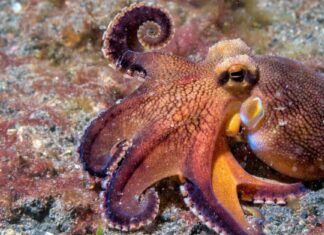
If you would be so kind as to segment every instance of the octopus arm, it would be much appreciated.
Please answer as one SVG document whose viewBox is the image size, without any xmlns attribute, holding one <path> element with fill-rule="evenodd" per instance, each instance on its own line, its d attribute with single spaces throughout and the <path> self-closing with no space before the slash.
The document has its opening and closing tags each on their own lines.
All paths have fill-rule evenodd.
<svg viewBox="0 0 324 235">
<path fill-rule="evenodd" d="M 106 170 L 109 162 L 114 153 L 112 152 L 113 146 L 124 140 L 129 138 L 133 134 L 135 130 L 141 123 L 137 123 L 135 120 L 131 121 L 132 113 L 136 113 L 135 107 L 138 103 L 143 101 L 144 97 L 133 94 L 132 98 L 128 98 L 121 104 L 112 106 L 111 108 L 99 114 L 90 124 L 86 129 L 81 141 L 79 149 L 80 157 L 85 169 L 92 175 L 103 177 L 106 176 Z M 126 129 L 123 121 L 122 123 L 117 120 L 128 121 Z"/>
<path fill-rule="evenodd" d="M 150 223 L 157 214 L 159 201 L 155 192 L 151 187 L 158 181 L 166 177 L 177 175 L 183 176 L 204 192 L 204 196 L 208 198 L 201 206 L 201 211 L 208 207 L 209 217 L 214 218 L 215 212 L 213 207 L 209 207 L 208 202 L 217 207 L 219 214 L 226 213 L 221 206 L 214 202 L 210 176 L 211 176 L 211 160 L 212 155 L 207 155 L 203 152 L 198 156 L 200 150 L 208 146 L 204 142 L 204 135 L 211 136 L 205 138 L 208 144 L 211 144 L 212 136 L 215 136 L 218 131 L 219 125 L 215 125 L 216 128 L 206 129 L 207 132 L 201 131 L 200 126 L 213 121 L 207 111 L 200 113 L 198 110 L 195 115 L 183 116 L 180 122 L 177 122 L 173 119 L 169 119 L 165 116 L 146 123 L 141 129 L 139 128 L 129 140 L 130 144 L 126 151 L 122 157 L 114 157 L 115 162 L 111 163 L 107 171 L 108 172 L 104 187 L 106 189 L 103 203 L 104 215 L 108 220 L 110 227 L 127 231 L 137 229 Z M 222 223 L 226 226 L 226 222 L 222 222 L 223 215 L 217 215 L 217 222 Z M 205 193 L 206 186 L 205 182 L 209 182 L 209 191 Z M 193 156 L 196 160 L 191 160 Z M 229 218 L 230 222 L 235 222 Z M 204 163 L 208 162 L 208 166 Z"/>
<path fill-rule="evenodd" d="M 250 234 L 258 233 L 260 229 L 257 225 L 253 226 L 246 221 L 244 214 L 239 201 L 238 194 L 244 201 L 252 201 L 257 204 L 261 203 L 272 204 L 285 204 L 287 200 L 292 199 L 305 192 L 305 188 L 301 183 L 289 184 L 285 184 L 270 180 L 268 180 L 256 177 L 249 174 L 240 166 L 230 151 L 225 143 L 225 140 L 220 140 L 218 141 L 214 155 L 213 171 L 212 175 L 213 183 L 213 189 L 215 196 L 218 200 L 226 209 L 240 226 L 241 228 L 245 228 L 245 231 Z"/>
<path fill-rule="evenodd" d="M 127 231 L 137 229 L 152 222 L 158 212 L 159 204 L 158 198 L 152 186 L 160 180 L 167 177 L 181 174 L 184 156 L 186 156 L 186 148 L 182 145 L 185 143 L 180 141 L 183 136 L 185 127 L 174 128 L 165 129 L 162 121 L 149 127 L 137 134 L 132 141 L 131 147 L 127 150 L 123 160 L 118 168 L 112 172 L 112 178 L 108 181 L 106 186 L 107 190 L 105 194 L 104 203 L 104 216 L 108 219 L 110 227 L 115 228 L 121 228 Z"/>
<path fill-rule="evenodd" d="M 156 79 L 161 77 L 168 78 L 172 77 L 183 72 L 187 73 L 198 68 L 195 64 L 185 60 L 183 58 L 159 52 L 151 52 L 152 49 L 158 49 L 164 47 L 172 38 L 174 29 L 172 19 L 168 12 L 156 6 L 147 6 L 143 4 L 134 4 L 129 7 L 122 10 L 108 26 L 103 38 L 104 45 L 102 50 L 104 55 L 108 61 L 118 68 L 131 74 L 135 72 L 139 73 L 145 76 L 147 75 Z"/>
<path fill-rule="evenodd" d="M 218 150 L 215 145 L 219 136 L 219 125 L 208 125 L 205 123 L 200 126 L 197 134 L 192 139 L 192 143 L 190 147 L 190 151 L 184 164 L 183 175 L 185 177 L 186 181 L 181 190 L 183 195 L 185 198 L 185 202 L 193 213 L 206 225 L 210 228 L 219 233 L 232 234 L 258 234 L 259 232 L 246 222 L 243 224 L 236 220 L 235 215 L 231 215 L 232 211 L 224 205 L 223 206 L 222 201 L 214 191 L 213 187 L 212 172 L 214 152 Z M 219 188 L 223 188 L 223 185 L 218 185 Z"/>
<path fill-rule="evenodd" d="M 114 105 L 106 111 L 98 115 L 90 124 L 83 135 L 79 149 L 80 158 L 86 170 L 92 175 L 102 177 L 106 177 L 106 170 L 116 148 L 113 148 L 120 142 L 126 140 L 132 140 L 137 133 L 141 133 L 145 129 L 150 129 L 151 123 L 160 123 L 159 119 L 165 119 L 166 124 L 165 127 L 171 127 L 175 124 L 170 116 L 176 112 L 174 108 L 174 101 L 176 97 L 170 93 L 175 93 L 179 86 L 184 86 L 188 83 L 201 78 L 197 76 L 180 76 L 172 78 L 173 83 L 163 82 L 157 79 L 151 79 L 147 80 L 132 94 L 123 100 L 121 103 Z M 160 133 L 163 133 L 161 125 Z M 191 115 L 188 111 L 186 115 Z M 192 90 L 192 88 L 187 89 Z"/>
<path fill-rule="evenodd" d="M 113 154 L 119 142 L 126 140 L 131 140 L 135 134 L 144 128 L 150 120 L 156 118 L 156 113 L 150 110 L 158 98 L 160 92 L 156 91 L 150 95 L 150 87 L 152 84 L 145 83 L 137 90 L 132 94 L 126 98 L 119 104 L 115 104 L 107 110 L 99 114 L 90 124 L 86 129 L 81 141 L 79 149 L 80 158 L 86 170 L 92 175 L 103 177 L 106 176 L 106 170 Z M 151 115 L 147 115 L 147 113 L 151 113 Z"/>
<path fill-rule="evenodd" d="M 177 76 L 180 74 L 184 75 L 189 74 L 199 74 L 201 68 L 194 63 L 180 57 L 161 52 L 151 51 L 164 47 L 170 41 L 173 35 L 173 23 L 170 14 L 166 11 L 156 6 L 147 6 L 142 3 L 133 5 L 122 10 L 108 26 L 103 38 L 104 44 L 102 50 L 104 55 L 112 65 L 125 72 L 131 75 L 138 75 L 155 79 L 164 82 L 171 81 L 173 77 Z"/>
<path fill-rule="evenodd" d="M 127 60 L 129 64 L 128 67 L 131 67 L 129 72 L 132 73 L 137 70 L 144 73 L 144 77 L 152 79 L 157 80 L 162 83 L 169 82 L 173 82 L 174 78 L 179 76 L 180 73 L 183 76 L 189 75 L 194 76 L 199 76 L 199 74 L 203 73 L 203 69 L 199 65 L 180 57 L 160 52 L 145 52 L 141 53 L 129 51 L 123 55 L 123 60 Z"/>
</svg>

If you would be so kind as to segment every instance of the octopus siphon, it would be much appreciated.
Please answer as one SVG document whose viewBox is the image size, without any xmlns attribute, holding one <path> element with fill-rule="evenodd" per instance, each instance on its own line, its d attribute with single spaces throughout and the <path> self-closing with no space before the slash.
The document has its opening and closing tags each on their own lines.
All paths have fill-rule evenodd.
<svg viewBox="0 0 324 235">
<path fill-rule="evenodd" d="M 101 179 L 101 212 L 109 227 L 123 231 L 137 230 L 151 223 L 159 212 L 159 197 L 153 186 L 160 180 L 172 176 L 179 176 L 180 188 L 185 203 L 201 222 L 216 232 L 222 234 L 262 234 L 262 229 L 259 225 L 247 223 L 239 199 L 256 203 L 277 204 L 285 204 L 288 200 L 304 193 L 306 189 L 301 183 L 285 184 L 251 175 L 242 168 L 232 154 L 227 140 L 228 136 L 236 136 L 242 128 L 248 144 L 258 158 L 280 173 L 302 180 L 324 179 L 324 173 L 324 113 L 324 75 L 296 61 L 280 57 L 254 55 L 249 47 L 240 39 L 220 41 L 211 47 L 204 61 L 195 63 L 180 57 L 156 51 L 168 43 L 172 37 L 174 28 L 170 14 L 160 7 L 141 4 L 135 4 L 122 10 L 109 25 L 103 37 L 103 54 L 114 67 L 130 75 L 144 78 L 144 82 L 130 95 L 100 114 L 90 124 L 83 135 L 79 149 L 80 158 L 86 171 Z"/>
</svg>

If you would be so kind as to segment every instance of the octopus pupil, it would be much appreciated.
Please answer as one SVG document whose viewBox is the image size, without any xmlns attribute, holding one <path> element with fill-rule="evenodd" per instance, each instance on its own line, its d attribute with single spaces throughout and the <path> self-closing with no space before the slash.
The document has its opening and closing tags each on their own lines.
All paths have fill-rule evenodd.
<svg viewBox="0 0 324 235">
<path fill-rule="evenodd" d="M 241 70 L 236 72 L 231 72 L 229 75 L 230 79 L 236 82 L 241 82 L 243 81 L 246 74 L 246 71 L 245 70 Z"/>
</svg>

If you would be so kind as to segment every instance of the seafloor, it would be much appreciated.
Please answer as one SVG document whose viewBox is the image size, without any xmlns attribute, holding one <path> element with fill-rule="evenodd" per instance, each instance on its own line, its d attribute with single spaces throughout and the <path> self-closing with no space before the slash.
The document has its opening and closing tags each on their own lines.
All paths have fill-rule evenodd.
<svg viewBox="0 0 324 235">
<path fill-rule="evenodd" d="M 90 120 L 98 113 L 129 94 L 141 82 L 125 78 L 121 73 L 110 68 L 101 53 L 101 36 L 113 16 L 122 8 L 136 1 L 124 0 L 0 0 L 0 231 L 0 235 L 27 234 L 78 234 L 93 233 L 117 234 L 106 228 L 98 214 L 98 193 L 94 184 L 80 166 L 77 150 L 82 131 Z M 164 50 L 197 61 L 203 59 L 209 46 L 221 39 L 239 37 L 245 40 L 257 54 L 275 54 L 297 59 L 319 70 L 324 72 L 324 0 L 262 0 L 256 1 L 189 0 L 167 1 L 157 0 L 148 2 L 157 3 L 168 9 L 174 17 L 177 29 L 174 40 Z M 287 206 L 257 206 L 245 205 L 247 211 L 263 220 L 264 234 L 323 234 L 324 208 L 324 196 L 323 181 L 307 183 L 311 191 L 300 200 Z M 167 180 L 158 185 L 162 203 L 162 211 L 152 226 L 146 228 L 135 234 L 214 234 L 194 218 L 183 203 L 178 191 L 177 181 Z"/>
</svg>

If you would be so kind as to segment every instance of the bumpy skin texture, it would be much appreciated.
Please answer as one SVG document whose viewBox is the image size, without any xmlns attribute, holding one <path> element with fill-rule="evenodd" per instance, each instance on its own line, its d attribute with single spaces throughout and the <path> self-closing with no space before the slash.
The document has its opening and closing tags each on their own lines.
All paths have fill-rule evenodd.
<svg viewBox="0 0 324 235">
<path fill-rule="evenodd" d="M 251 147 L 260 159 L 282 173 L 300 179 L 319 179 L 324 178 L 324 105 L 324 76 L 308 68 L 297 62 L 283 58 L 277 57 L 269 57 L 263 58 L 257 58 L 259 65 L 260 75 L 265 76 L 260 78 L 258 86 L 252 91 L 251 96 L 260 97 L 266 110 L 264 123 L 259 129 L 248 134 L 248 141 Z"/>
<path fill-rule="evenodd" d="M 265 121 L 255 130 L 248 132 L 249 140 L 260 158 L 267 162 L 267 156 L 262 149 L 272 149 L 273 157 L 277 157 L 274 167 L 286 174 L 308 179 L 307 173 L 293 174 L 289 167 L 277 167 L 286 164 L 287 157 L 292 161 L 303 161 L 304 167 L 314 166 L 319 178 L 323 178 L 320 162 L 323 146 L 316 147 L 316 140 L 323 140 L 322 131 L 323 109 L 317 108 L 319 98 L 323 104 L 323 77 L 295 62 L 289 60 L 263 56 L 253 56 L 245 43 L 238 39 L 220 42 L 210 48 L 207 58 L 203 62 L 195 64 L 179 57 L 155 52 L 143 52 L 143 47 L 160 46 L 157 42 L 158 37 L 163 45 L 168 41 L 172 33 L 172 22 L 167 12 L 155 7 L 138 4 L 123 10 L 108 27 L 104 37 L 103 52 L 111 64 L 132 75 L 137 74 L 145 77 L 145 81 L 135 92 L 94 119 L 86 130 L 79 149 L 80 157 L 86 170 L 92 175 L 102 178 L 102 213 L 109 227 L 125 231 L 138 229 L 150 223 L 158 213 L 159 198 L 153 187 L 155 183 L 164 178 L 177 175 L 182 179 L 181 191 L 185 202 L 197 217 L 209 227 L 217 232 L 228 234 L 261 234 L 261 228 L 246 221 L 238 199 L 238 193 L 242 199 L 258 203 L 273 203 L 284 204 L 288 199 L 305 192 L 301 184 L 284 184 L 255 177 L 244 171 L 232 156 L 226 141 L 226 125 L 233 115 L 239 111 L 241 103 L 252 95 L 262 98 L 266 115 Z M 288 84 L 300 83 L 305 84 L 299 94 L 291 95 L 293 88 L 280 103 L 285 105 L 289 102 L 293 102 L 295 107 L 311 105 L 301 111 L 301 116 L 291 115 L 291 122 L 287 123 L 286 132 L 278 134 L 274 137 L 269 134 L 278 124 L 278 117 L 272 118 L 277 100 L 272 89 L 286 84 L 287 78 L 292 79 Z M 295 146 L 303 146 L 303 152 L 292 151 Z M 312 94 L 306 94 L 306 87 L 312 87 Z M 261 148 L 255 140 L 262 141 Z"/>
</svg>

